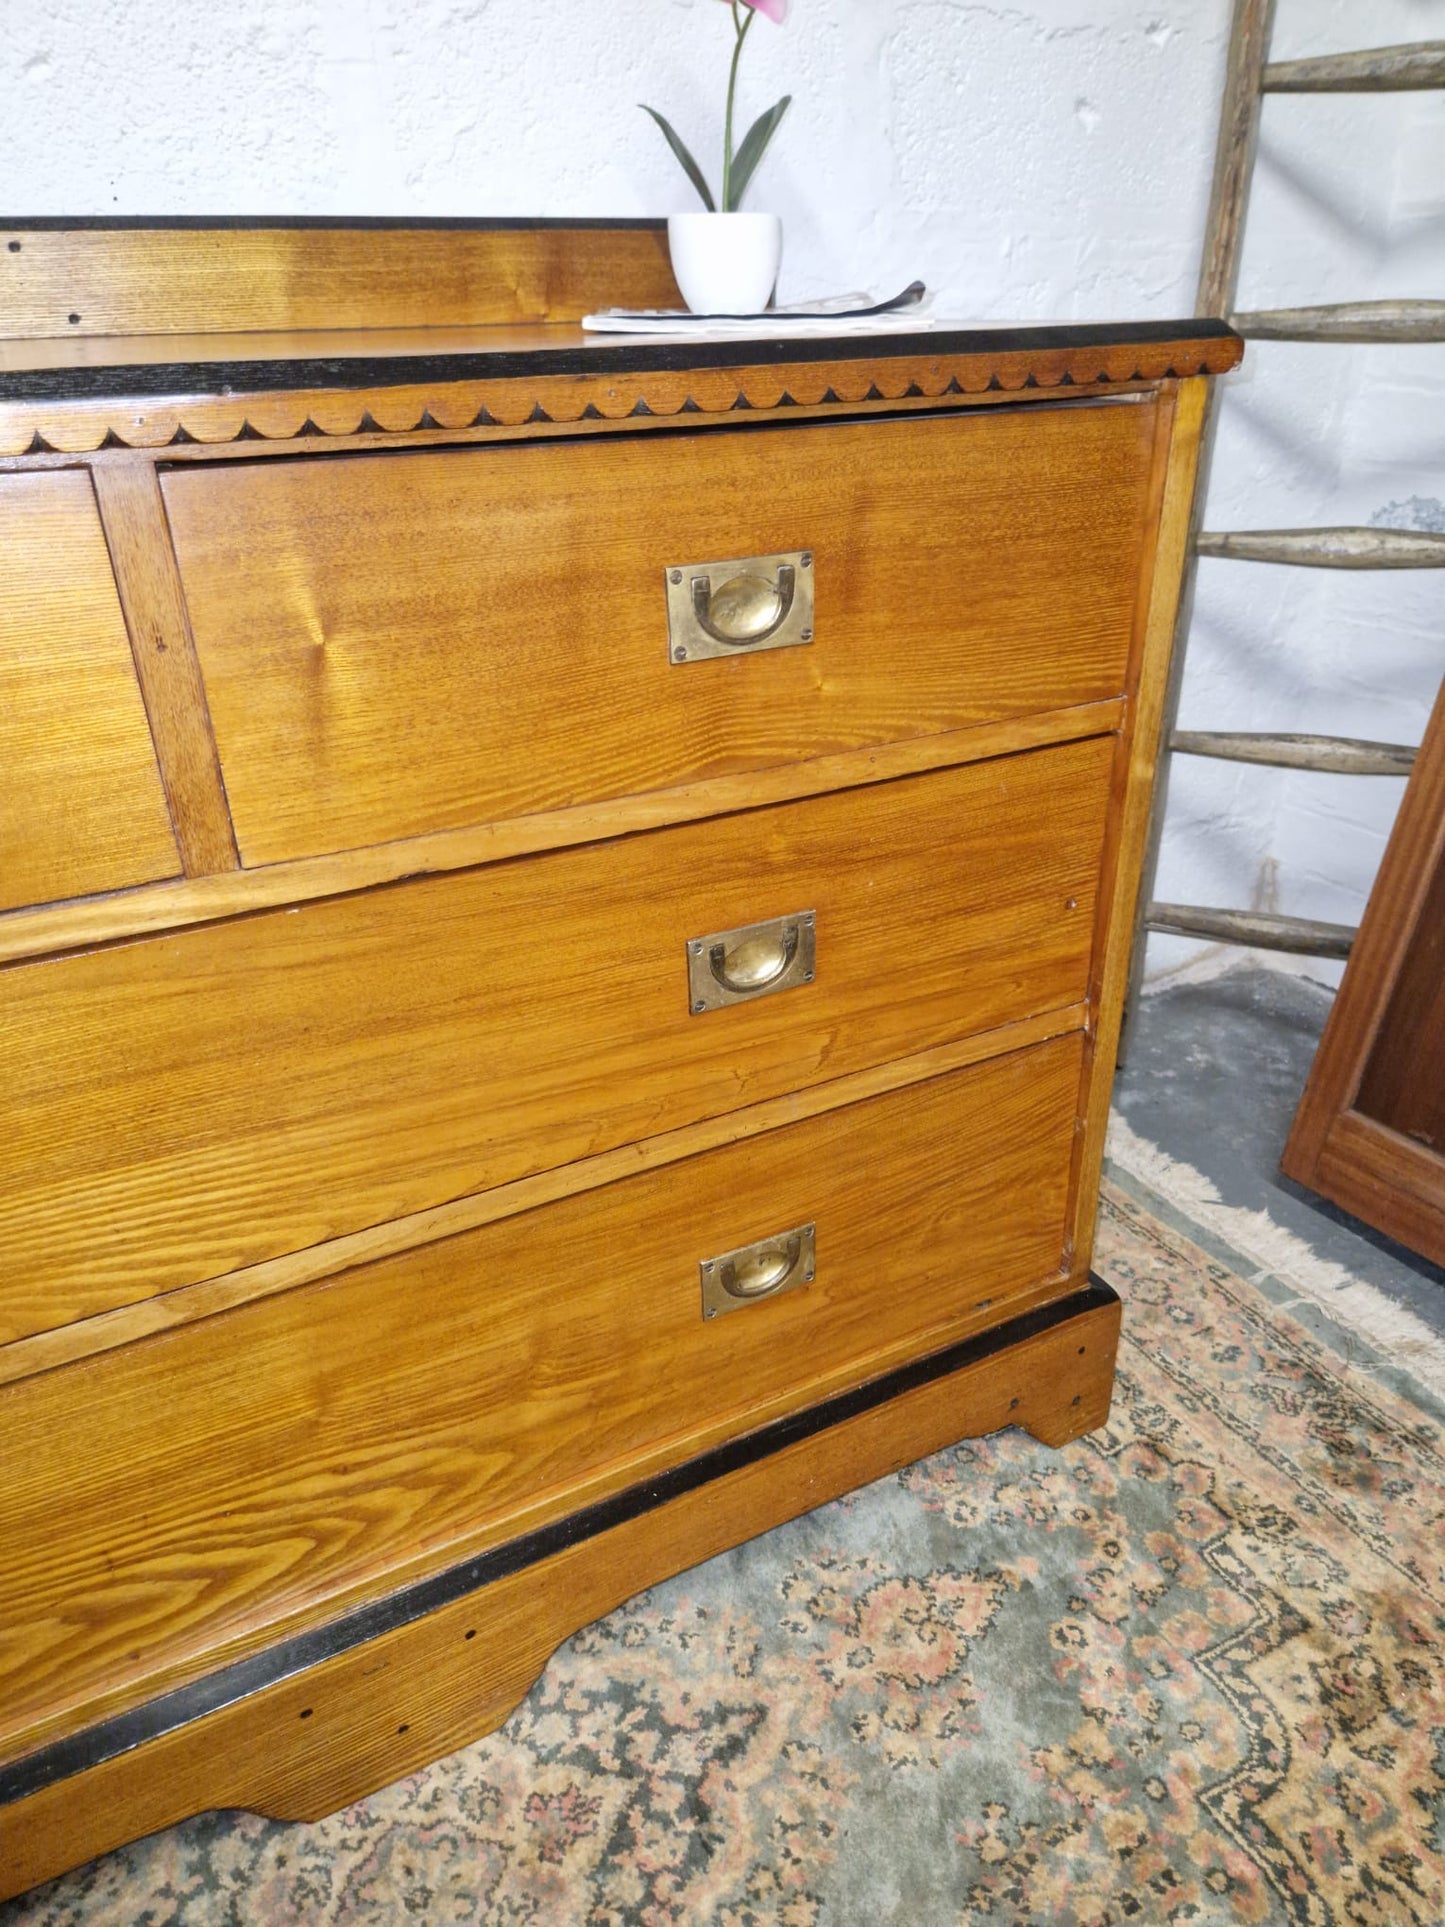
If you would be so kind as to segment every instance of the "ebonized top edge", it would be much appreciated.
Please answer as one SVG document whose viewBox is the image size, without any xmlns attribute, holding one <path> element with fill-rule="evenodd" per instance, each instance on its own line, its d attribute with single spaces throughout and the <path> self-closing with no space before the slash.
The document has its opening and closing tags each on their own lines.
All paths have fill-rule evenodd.
<svg viewBox="0 0 1445 1927">
<path fill-rule="evenodd" d="M 472 217 L 221 215 L 169 216 L 55 216 L 0 217 L 0 232 L 223 230 L 374 230 L 378 231 L 423 230 L 485 231 L 560 230 L 665 230 L 665 217 Z"/>
<path fill-rule="evenodd" d="M 1193 318 L 1177 321 L 923 330 L 837 337 L 692 341 L 637 339 L 628 341 L 457 353 L 296 357 L 283 359 L 121 363 L 11 370 L 0 374 L 0 401 L 98 401 L 167 396 L 228 396 L 304 388 L 345 390 L 545 376 L 580 377 L 851 360 L 875 360 L 926 355 L 981 356 L 1178 342 L 1186 352 L 1190 345 L 1240 340 L 1223 320 Z M 1186 364 L 1178 373 L 1197 372 Z"/>
</svg>

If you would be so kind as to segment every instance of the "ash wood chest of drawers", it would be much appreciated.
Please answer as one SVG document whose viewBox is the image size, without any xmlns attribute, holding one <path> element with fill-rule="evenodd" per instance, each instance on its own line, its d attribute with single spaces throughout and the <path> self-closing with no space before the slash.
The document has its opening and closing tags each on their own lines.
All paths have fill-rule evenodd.
<svg viewBox="0 0 1445 1927">
<path fill-rule="evenodd" d="M 587 343 L 574 324 L 588 306 L 673 297 L 656 226 L 30 225 L 6 230 L 0 399 L 0 1893 L 210 1805 L 314 1817 L 497 1724 L 568 1633 L 647 1583 L 955 1439 L 1015 1422 L 1059 1444 L 1106 1418 L 1119 1303 L 1088 1271 L 1112 1058 L 1206 378 L 1238 359 L 1236 339 L 1215 323 L 925 333 L 817 342 Z"/>
</svg>

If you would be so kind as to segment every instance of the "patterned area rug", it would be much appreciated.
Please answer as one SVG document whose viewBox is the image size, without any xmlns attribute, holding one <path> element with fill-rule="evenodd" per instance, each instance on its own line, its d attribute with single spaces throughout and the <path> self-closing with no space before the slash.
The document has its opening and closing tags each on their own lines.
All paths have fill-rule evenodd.
<svg viewBox="0 0 1445 1927">
<path fill-rule="evenodd" d="M 1055 1453 L 1012 1431 L 944 1453 L 649 1592 L 570 1642 L 502 1732 L 313 1828 L 210 1815 L 123 1851 L 0 1911 L 3 1927 L 261 1927 L 423 1922 L 831 1927 L 1246 1922 L 1438 1927 L 1445 1918 L 1445 1461 L 1436 1417 L 1303 1325 L 1175 1229 L 1114 1187 L 1107 1192 L 1099 1266 L 1126 1297 L 1125 1342 L 1110 1429 Z"/>
</svg>

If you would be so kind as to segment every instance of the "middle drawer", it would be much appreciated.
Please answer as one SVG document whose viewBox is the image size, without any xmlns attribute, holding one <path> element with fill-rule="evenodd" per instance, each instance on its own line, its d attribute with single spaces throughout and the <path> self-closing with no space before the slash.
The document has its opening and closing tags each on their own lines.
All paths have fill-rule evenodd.
<svg viewBox="0 0 1445 1927">
<path fill-rule="evenodd" d="M 1102 738 L 574 850 L 319 902 L 12 969 L 0 975 L 5 1121 L 0 1136 L 0 1340 L 47 1329 L 444 1201 L 1085 997 L 1114 741 Z M 692 1015 L 685 946 L 703 935 L 805 910 L 816 912 L 816 979 L 777 995 Z"/>
</svg>

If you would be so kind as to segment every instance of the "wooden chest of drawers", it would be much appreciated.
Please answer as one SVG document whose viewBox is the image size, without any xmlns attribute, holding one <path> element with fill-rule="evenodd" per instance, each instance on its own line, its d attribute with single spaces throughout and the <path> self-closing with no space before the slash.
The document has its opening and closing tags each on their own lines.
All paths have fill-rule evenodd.
<svg viewBox="0 0 1445 1927">
<path fill-rule="evenodd" d="M 0 867 L 0 1894 L 208 1805 L 315 1816 L 498 1723 L 565 1635 L 641 1586 L 935 1447 L 1012 1422 L 1061 1443 L 1106 1417 L 1119 1305 L 1088 1269 L 1113 1051 L 1205 381 L 1238 359 L 1236 339 L 1214 323 L 895 335 L 822 342 L 589 344 L 574 326 L 586 306 L 672 295 L 656 228 L 106 228 L 37 223 L 5 235 L 11 340 L 0 345 Z"/>
</svg>

